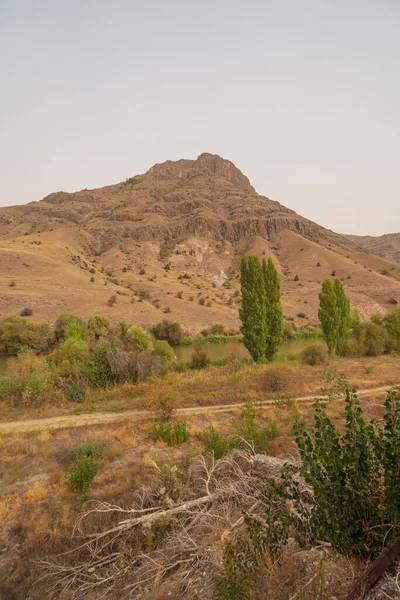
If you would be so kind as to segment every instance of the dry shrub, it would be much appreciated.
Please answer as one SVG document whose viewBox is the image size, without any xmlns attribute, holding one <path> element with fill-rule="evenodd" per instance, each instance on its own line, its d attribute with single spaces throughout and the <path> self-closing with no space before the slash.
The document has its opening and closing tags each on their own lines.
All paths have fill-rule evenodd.
<svg viewBox="0 0 400 600">
<path fill-rule="evenodd" d="M 263 379 L 263 387 L 264 391 L 272 392 L 276 392 L 281 391 L 287 388 L 287 378 L 286 374 L 280 369 L 276 367 L 272 367 L 265 372 Z"/>
<path fill-rule="evenodd" d="M 301 353 L 300 359 L 302 363 L 313 366 L 313 365 L 317 365 L 326 364 L 328 359 L 326 350 L 321 345 L 317 344 L 312 344 L 303 349 Z"/>
<path fill-rule="evenodd" d="M 157 412 L 158 416 L 161 421 L 166 421 L 170 420 L 178 401 L 178 397 L 176 391 L 170 386 L 164 385 L 153 390 L 148 396 L 148 404 L 150 409 Z"/>
</svg>

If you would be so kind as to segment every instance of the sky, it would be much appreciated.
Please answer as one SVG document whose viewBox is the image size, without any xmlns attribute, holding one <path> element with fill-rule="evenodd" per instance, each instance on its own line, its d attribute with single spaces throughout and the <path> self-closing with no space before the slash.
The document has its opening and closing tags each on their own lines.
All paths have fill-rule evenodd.
<svg viewBox="0 0 400 600">
<path fill-rule="evenodd" d="M 41 199 L 52 191 L 73 191 L 104 186 L 147 171 L 153 164 L 181 158 L 195 158 L 203 152 L 211 152 L 233 161 L 249 178 L 256 190 L 326 227 L 344 233 L 377 235 L 400 231 L 400 1 L 394 0 L 169 0 L 0 0 L 0 207 Z"/>
</svg>

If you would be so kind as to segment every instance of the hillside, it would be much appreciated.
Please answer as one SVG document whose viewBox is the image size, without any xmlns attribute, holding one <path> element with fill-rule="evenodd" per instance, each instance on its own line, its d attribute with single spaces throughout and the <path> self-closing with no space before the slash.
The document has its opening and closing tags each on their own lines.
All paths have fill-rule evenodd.
<svg viewBox="0 0 400 600">
<path fill-rule="evenodd" d="M 59 313 L 70 311 L 87 317 L 95 313 L 107 314 L 114 321 L 125 319 L 145 326 L 166 317 L 180 320 L 189 330 L 199 330 L 212 323 L 221 322 L 234 329 L 238 329 L 238 271 L 241 255 L 251 253 L 274 257 L 281 275 L 285 316 L 300 323 L 315 322 L 317 318 L 318 293 L 322 280 L 335 272 L 343 281 L 351 299 L 363 317 L 391 308 L 390 298 L 400 301 L 400 265 L 365 251 L 359 238 L 341 236 L 306 219 L 275 201 L 256 193 L 249 181 L 231 162 L 210 154 L 202 154 L 195 160 L 168 161 L 153 167 L 145 174 L 132 177 L 121 183 L 95 190 L 84 190 L 74 193 L 56 192 L 37 202 L 0 209 L 0 317 L 17 314 L 26 306 L 33 310 L 33 318 L 45 318 L 53 322 Z M 112 294 L 116 294 L 117 303 L 110 308 L 108 301 Z"/>
<path fill-rule="evenodd" d="M 364 251 L 372 253 L 390 261 L 400 263 L 400 233 L 393 233 L 375 237 L 373 236 L 346 236 L 349 238 L 361 247 Z"/>
</svg>

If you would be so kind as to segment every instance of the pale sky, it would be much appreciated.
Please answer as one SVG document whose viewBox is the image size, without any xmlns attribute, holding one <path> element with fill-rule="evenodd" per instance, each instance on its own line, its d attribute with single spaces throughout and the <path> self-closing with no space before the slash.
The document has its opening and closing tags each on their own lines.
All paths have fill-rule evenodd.
<svg viewBox="0 0 400 600">
<path fill-rule="evenodd" d="M 153 164 L 169 159 L 195 158 L 202 152 L 216 153 L 233 161 L 249 178 L 257 191 L 338 232 L 376 235 L 400 230 L 400 0 L 131 0 L 0 0 L 0 206 L 35 201 L 56 190 L 72 191 L 112 184 L 148 170 Z"/>
</svg>

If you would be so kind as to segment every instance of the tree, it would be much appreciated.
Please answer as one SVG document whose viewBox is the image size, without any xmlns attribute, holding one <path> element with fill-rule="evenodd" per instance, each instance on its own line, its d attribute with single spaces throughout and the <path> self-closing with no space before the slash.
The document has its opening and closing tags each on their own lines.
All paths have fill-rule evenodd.
<svg viewBox="0 0 400 600">
<path fill-rule="evenodd" d="M 383 324 L 389 336 L 392 341 L 395 350 L 400 350 L 400 308 L 396 308 L 395 310 L 390 312 L 385 316 L 383 320 Z"/>
<path fill-rule="evenodd" d="M 342 284 L 338 278 L 334 281 L 334 288 L 336 296 L 336 301 L 338 312 L 338 319 L 339 317 L 337 340 L 336 347 L 336 351 L 339 355 L 343 354 L 347 337 L 351 326 L 351 319 L 350 300 L 346 295 Z"/>
<path fill-rule="evenodd" d="M 280 283 L 278 273 L 273 261 L 270 257 L 267 262 L 263 259 L 262 267 L 265 290 L 266 322 L 266 326 L 267 330 L 266 335 L 265 356 L 270 362 L 276 353 L 283 339 L 284 329 L 284 323 L 282 311 L 280 292 Z"/>
<path fill-rule="evenodd" d="M 336 353 L 341 354 L 344 352 L 345 344 L 352 322 L 352 318 L 349 299 L 346 295 L 342 284 L 338 278 L 333 284 L 331 280 L 327 279 L 322 283 L 322 290 L 319 295 L 320 306 L 318 313 L 323 333 L 328 346 L 329 353 Z"/>
<path fill-rule="evenodd" d="M 262 359 L 265 355 L 267 326 L 266 319 L 266 289 L 263 283 L 263 270 L 260 261 L 254 254 L 250 256 L 242 258 L 240 279 L 241 285 L 242 301 L 242 305 L 239 311 L 239 315 L 242 322 L 241 331 L 244 337 L 243 343 L 255 361 Z"/>
<path fill-rule="evenodd" d="M 319 294 L 319 300 L 320 304 L 318 314 L 323 334 L 327 344 L 329 353 L 331 354 L 335 352 L 339 327 L 339 311 L 337 306 L 335 288 L 330 278 L 323 281 L 321 292 Z"/>
</svg>

